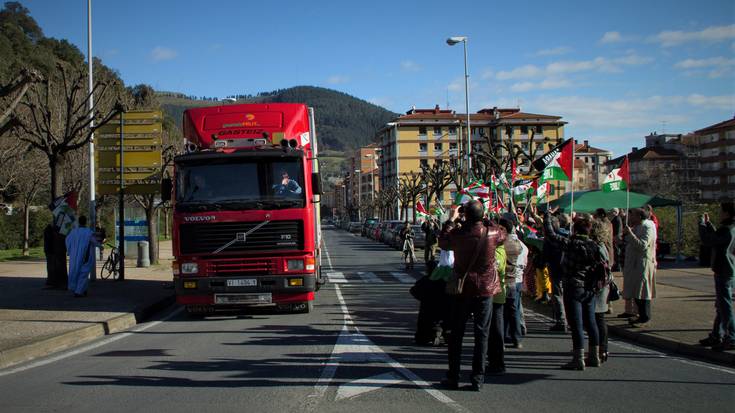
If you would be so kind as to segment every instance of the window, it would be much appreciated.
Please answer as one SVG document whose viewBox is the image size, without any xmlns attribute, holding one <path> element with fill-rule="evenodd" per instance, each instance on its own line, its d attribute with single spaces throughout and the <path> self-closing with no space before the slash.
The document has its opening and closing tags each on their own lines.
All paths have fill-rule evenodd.
<svg viewBox="0 0 735 413">
<path fill-rule="evenodd" d="M 481 136 L 485 136 L 485 132 L 484 128 L 480 127 L 482 128 L 478 128 L 478 134 Z"/>
<path fill-rule="evenodd" d="M 513 136 L 513 130 L 512 126 L 506 126 L 505 129 L 505 134 L 508 136 Z"/>
<path fill-rule="evenodd" d="M 434 143 L 434 151 L 437 152 L 441 152 L 443 149 L 443 144 L 441 143 Z"/>
<path fill-rule="evenodd" d="M 495 139 L 497 138 L 497 132 L 496 128 L 491 128 L 491 137 Z"/>
<path fill-rule="evenodd" d="M 452 150 L 457 150 L 457 145 L 458 147 L 457 143 L 450 143 L 449 145 L 449 149 Z"/>
<path fill-rule="evenodd" d="M 423 167 L 428 167 L 428 160 L 426 159 L 421 159 L 420 162 L 420 167 L 425 168 Z"/>
<path fill-rule="evenodd" d="M 427 144 L 425 143 L 419 143 L 419 152 L 426 152 L 427 150 Z"/>
<path fill-rule="evenodd" d="M 426 135 L 427 131 L 425 126 L 420 126 L 419 129 L 419 135 Z"/>
<path fill-rule="evenodd" d="M 452 126 L 451 125 L 448 129 L 448 134 L 451 135 L 456 135 L 456 127 Z"/>
<path fill-rule="evenodd" d="M 521 131 L 522 136 L 523 135 L 527 135 L 528 133 L 528 126 L 523 125 L 523 126 L 520 127 Z"/>
<path fill-rule="evenodd" d="M 442 127 L 435 127 L 434 126 L 433 131 L 434 136 L 441 136 L 442 133 L 441 128 Z"/>
<path fill-rule="evenodd" d="M 535 125 L 535 133 L 542 134 L 543 134 L 543 127 L 541 125 L 537 125 L 536 127 Z"/>
</svg>

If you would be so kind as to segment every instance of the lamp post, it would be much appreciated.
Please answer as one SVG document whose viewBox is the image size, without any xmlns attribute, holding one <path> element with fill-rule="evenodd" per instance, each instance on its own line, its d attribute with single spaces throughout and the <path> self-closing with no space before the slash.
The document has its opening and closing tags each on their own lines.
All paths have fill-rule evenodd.
<svg viewBox="0 0 735 413">
<path fill-rule="evenodd" d="M 463 43 L 464 55 L 465 88 L 465 102 L 467 121 L 466 119 L 467 141 L 467 176 L 471 178 L 471 153 L 472 149 L 469 104 L 469 91 L 468 82 L 469 78 L 467 60 L 467 46 L 468 36 L 453 36 L 446 40 L 447 44 L 451 46 L 455 45 L 459 43 Z"/>
<path fill-rule="evenodd" d="M 362 202 L 361 195 L 361 188 L 362 184 L 361 179 L 361 172 L 358 168 L 358 170 L 354 170 L 354 173 L 357 174 L 358 197 L 357 214 L 357 218 L 358 222 L 361 222 L 361 210 L 360 212 Z"/>
</svg>

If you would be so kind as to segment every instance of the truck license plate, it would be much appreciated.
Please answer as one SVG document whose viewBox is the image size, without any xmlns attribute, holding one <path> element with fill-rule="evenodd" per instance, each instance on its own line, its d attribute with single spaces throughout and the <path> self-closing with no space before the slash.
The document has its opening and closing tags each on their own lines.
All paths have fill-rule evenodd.
<svg viewBox="0 0 735 413">
<path fill-rule="evenodd" d="M 257 286 L 257 279 L 229 279 L 226 281 L 227 287 L 240 287 L 253 286 Z"/>
<path fill-rule="evenodd" d="M 272 304 L 272 293 L 261 293 L 259 294 L 215 294 L 215 304 Z"/>
</svg>

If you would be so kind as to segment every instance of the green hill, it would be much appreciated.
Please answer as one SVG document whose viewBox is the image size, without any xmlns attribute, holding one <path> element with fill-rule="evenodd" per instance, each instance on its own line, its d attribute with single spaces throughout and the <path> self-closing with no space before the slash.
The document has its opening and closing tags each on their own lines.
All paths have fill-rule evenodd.
<svg viewBox="0 0 735 413">
<path fill-rule="evenodd" d="M 256 96 L 248 95 L 236 95 L 232 97 L 237 99 L 237 103 L 276 103 L 281 102 L 304 103 L 315 109 L 316 127 L 319 138 L 320 149 L 343 151 L 354 149 L 372 142 L 375 132 L 398 115 L 383 108 L 341 92 L 325 88 L 306 86 L 297 86 L 292 88 L 260 93 Z M 180 124 L 184 110 L 191 107 L 217 105 L 222 102 L 207 98 L 197 98 L 171 92 L 159 92 L 158 96 L 165 112 Z"/>
</svg>

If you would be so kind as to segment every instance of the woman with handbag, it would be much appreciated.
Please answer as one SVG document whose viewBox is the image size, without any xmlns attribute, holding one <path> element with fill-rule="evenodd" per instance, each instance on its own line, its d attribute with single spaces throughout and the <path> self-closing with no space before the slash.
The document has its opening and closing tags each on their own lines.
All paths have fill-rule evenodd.
<svg viewBox="0 0 735 413">
<path fill-rule="evenodd" d="M 461 228 L 455 228 L 454 220 L 459 216 L 459 208 L 452 208 L 449 224 L 443 230 L 439 238 L 439 246 L 444 250 L 452 250 L 454 254 L 454 271 L 447 284 L 447 292 L 450 296 L 452 311 L 451 331 L 448 344 L 448 361 L 449 367 L 446 379 L 441 384 L 450 389 L 458 389 L 462 346 L 466 323 L 470 315 L 473 315 L 474 333 L 474 346 L 470 389 L 476 391 L 483 388 L 489 329 L 492 312 L 492 297 L 499 292 L 501 287 L 495 264 L 495 251 L 497 246 L 504 241 L 506 234 L 504 230 L 496 226 L 486 226 L 483 222 L 483 208 L 481 202 L 473 200 L 468 202 L 462 207 L 465 221 Z"/>
<path fill-rule="evenodd" d="M 599 334 L 599 358 L 601 363 L 607 362 L 608 357 L 608 329 L 604 315 L 608 312 L 609 302 L 610 284 L 612 281 L 612 272 L 609 272 L 609 278 L 610 283 L 607 283 L 595 294 L 595 322 L 597 326 Z M 597 243 L 600 248 L 600 252 L 607 261 L 610 262 L 609 257 L 613 254 L 612 235 L 605 220 L 599 219 L 593 219 L 590 234 L 590 239 Z"/>
</svg>

